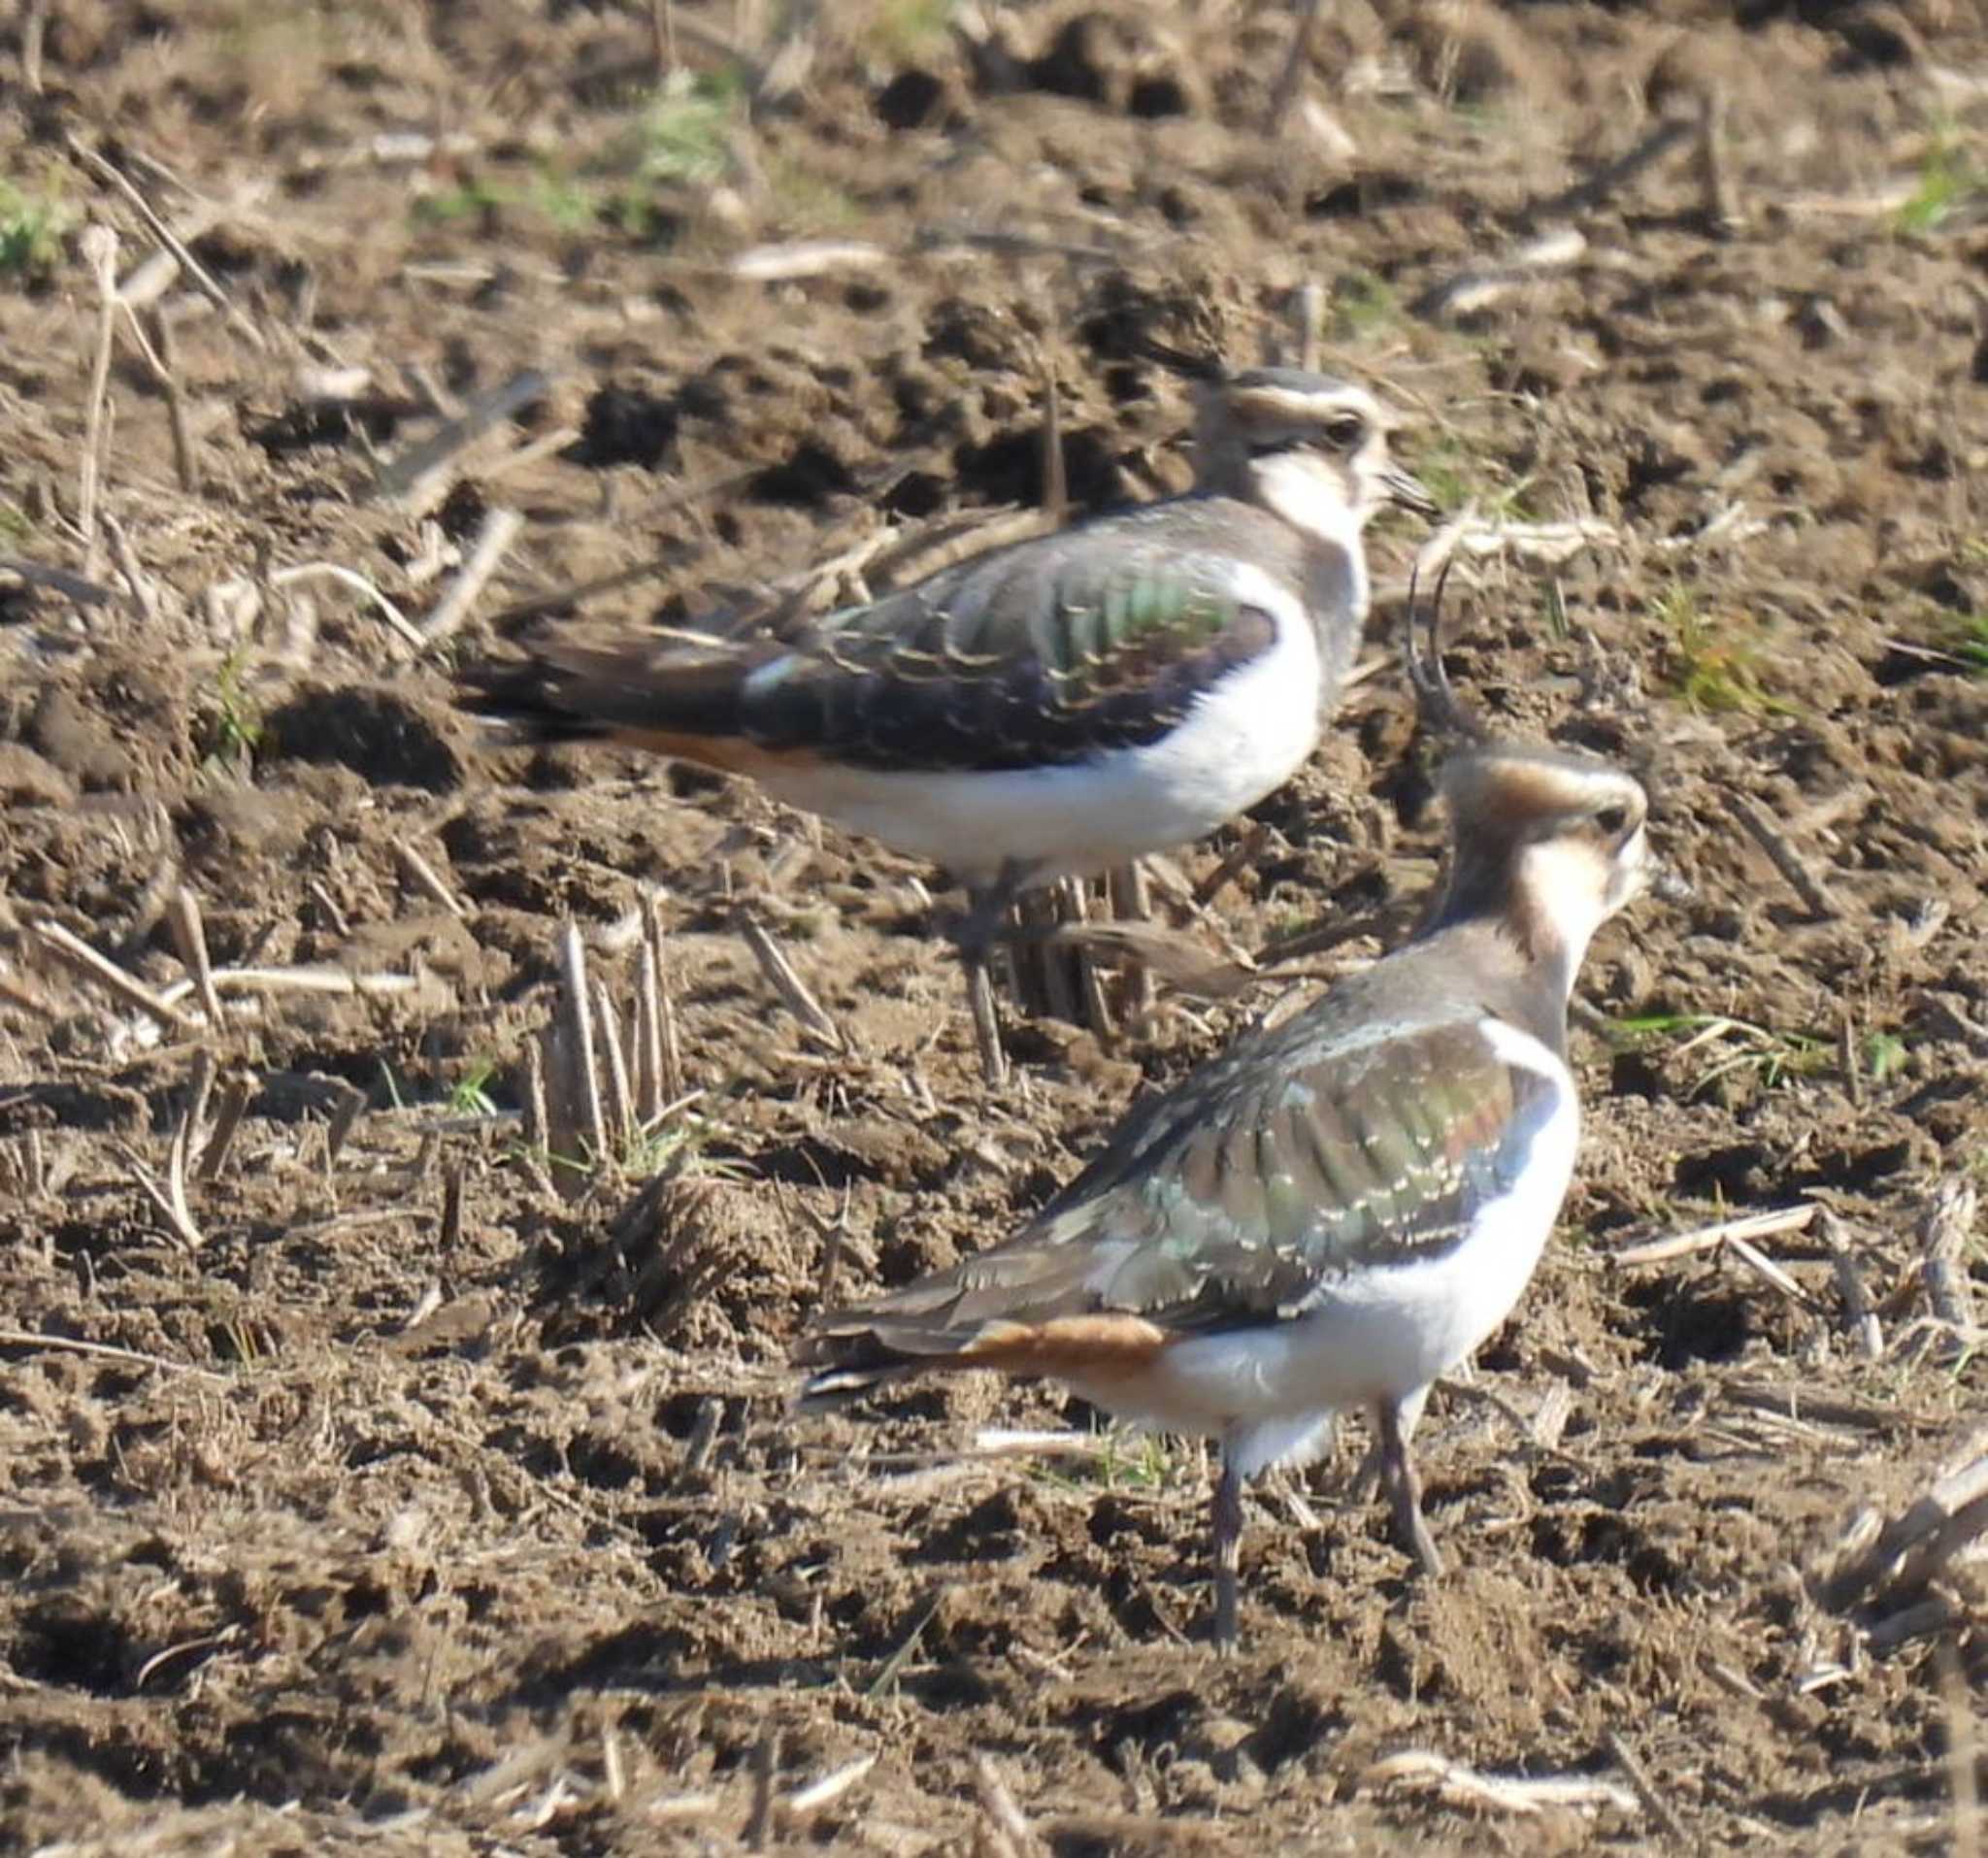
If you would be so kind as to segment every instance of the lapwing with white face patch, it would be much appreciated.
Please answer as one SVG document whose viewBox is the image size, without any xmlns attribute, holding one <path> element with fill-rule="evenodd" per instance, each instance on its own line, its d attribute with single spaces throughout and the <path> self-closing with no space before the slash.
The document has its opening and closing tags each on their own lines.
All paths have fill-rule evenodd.
<svg viewBox="0 0 1988 1858">
<path fill-rule="evenodd" d="M 775 797 L 945 868 L 970 893 L 960 940 L 983 1031 L 992 1024 L 983 973 L 986 948 L 1017 892 L 1030 885 L 1107 869 L 1202 837 L 1273 792 L 1306 761 L 1337 701 L 1368 611 L 1363 529 L 1389 503 L 1433 514 L 1429 494 L 1389 457 L 1390 414 L 1363 387 L 1310 372 L 1266 367 L 1225 377 L 1206 388 L 1195 436 L 1195 484 L 1190 493 L 996 549 L 869 604 L 829 614 L 791 636 L 541 643 L 526 673 L 480 680 L 502 710 L 542 736 L 597 736 L 755 779 Z"/>
<path fill-rule="evenodd" d="M 870 1303 L 821 1315 L 800 1345 L 804 1405 L 834 1403 L 906 1373 L 981 1368 L 1061 1379 L 1102 1410 L 1150 1426 L 1219 1441 L 1223 1468 L 1213 1501 L 1216 1642 L 1234 1642 L 1242 1485 L 1265 1467 L 1303 1462 L 1325 1447 L 1338 1410 L 1366 1410 L 1397 1537 L 1429 1576 L 1443 1564 L 1424 1517 L 1409 1441 L 1433 1381 L 1469 1356 L 1511 1311 L 1533 1274 L 1572 1180 L 1580 1111 L 1566 1056 L 1569 993 L 1591 936 L 1646 883 L 1645 792 L 1631 776 L 1586 753 L 1481 742 L 1449 759 L 1440 779 L 1451 834 L 1446 879 L 1413 939 L 1283 1024 L 1247 1034 L 1171 1091 L 1135 1107 L 1098 1156 L 1015 1238 Z M 1438 665 L 1417 685 L 1448 696 Z"/>
</svg>

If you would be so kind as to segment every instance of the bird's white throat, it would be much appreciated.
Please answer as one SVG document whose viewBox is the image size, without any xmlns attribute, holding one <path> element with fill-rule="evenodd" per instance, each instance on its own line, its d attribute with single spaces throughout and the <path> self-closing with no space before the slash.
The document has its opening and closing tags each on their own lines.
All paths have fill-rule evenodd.
<svg viewBox="0 0 1988 1858">
<path fill-rule="evenodd" d="M 1350 485 L 1345 472 L 1332 462 L 1301 450 L 1291 450 L 1253 460 L 1250 466 L 1257 497 L 1263 506 L 1294 527 L 1337 545 L 1355 556 L 1360 552 L 1363 528 L 1378 503 L 1349 501 Z"/>
<path fill-rule="evenodd" d="M 1528 936 L 1535 955 L 1551 961 L 1568 995 L 1595 932 L 1640 888 L 1647 851 L 1640 827 L 1634 836 L 1611 859 L 1589 843 L 1549 841 L 1528 846 L 1520 855 L 1516 891 L 1527 917 Z"/>
</svg>

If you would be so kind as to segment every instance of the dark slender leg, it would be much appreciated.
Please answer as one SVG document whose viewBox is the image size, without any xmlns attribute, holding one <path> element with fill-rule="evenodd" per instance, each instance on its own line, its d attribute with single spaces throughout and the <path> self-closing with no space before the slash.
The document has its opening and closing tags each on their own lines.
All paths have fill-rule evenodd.
<svg viewBox="0 0 1988 1858">
<path fill-rule="evenodd" d="M 1238 1590 L 1241 1531 L 1242 1526 L 1242 1482 L 1225 1449 L 1222 1470 L 1213 1493 L 1211 1509 L 1214 1574 L 1213 1641 L 1218 1651 L 1233 1650 L 1238 1639 Z"/>
<path fill-rule="evenodd" d="M 1353 1502 L 1365 1504 L 1378 1492 L 1382 1481 L 1383 1454 L 1379 1410 L 1376 1406 L 1369 1409 L 1371 1437 L 1369 1445 L 1348 1484 L 1348 1494 Z M 1427 1384 L 1400 1402 L 1398 1408 L 1400 1432 L 1405 1446 L 1411 1441 L 1431 1389 Z"/>
<path fill-rule="evenodd" d="M 956 933 L 956 943 L 966 977 L 969 1003 L 985 1079 L 989 1084 L 1004 1084 L 1009 1074 L 988 965 L 988 950 L 1027 876 L 1027 868 L 1011 860 L 1005 863 L 991 886 L 968 888 L 969 909 Z"/>
<path fill-rule="evenodd" d="M 1434 1578 L 1443 1574 L 1443 1561 L 1422 1513 L 1420 1480 L 1409 1452 L 1403 1411 L 1411 1402 L 1377 1404 L 1374 1410 L 1376 1440 L 1379 1447 L 1381 1483 L 1390 1500 L 1395 1531 L 1400 1544 L 1416 1557 L 1424 1574 Z M 1420 1403 L 1412 1403 L 1415 1412 Z"/>
</svg>

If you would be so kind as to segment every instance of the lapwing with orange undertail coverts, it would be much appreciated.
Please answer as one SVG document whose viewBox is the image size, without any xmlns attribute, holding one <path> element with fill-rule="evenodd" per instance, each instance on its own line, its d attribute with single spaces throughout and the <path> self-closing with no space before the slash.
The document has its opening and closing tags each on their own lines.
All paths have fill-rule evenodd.
<svg viewBox="0 0 1988 1858">
<path fill-rule="evenodd" d="M 1059 1378 L 1102 1410 L 1149 1426 L 1218 1441 L 1222 1467 L 1212 1505 L 1216 1642 L 1234 1642 L 1242 1486 L 1258 1472 L 1322 1451 L 1339 1410 L 1365 1409 L 1397 1538 L 1429 1576 L 1441 1572 L 1408 1444 L 1433 1381 L 1469 1356 L 1511 1311 L 1533 1274 L 1572 1180 L 1580 1111 L 1566 1055 L 1569 994 L 1592 935 L 1646 884 L 1645 792 L 1633 777 L 1589 754 L 1478 740 L 1448 760 L 1439 780 L 1450 815 L 1447 877 L 1412 940 L 1285 1022 L 1246 1034 L 1170 1091 L 1134 1107 L 1100 1154 L 1016 1237 L 874 1301 L 820 1315 L 799 1346 L 804 1406 L 839 1402 L 904 1374 L 980 1368 Z M 1460 717 L 1434 650 L 1418 665 L 1410 592 L 1410 667 L 1421 694 Z"/>
<path fill-rule="evenodd" d="M 524 671 L 480 676 L 484 703 L 543 738 L 600 737 L 754 779 L 778 799 L 942 866 L 967 888 L 970 906 L 957 932 L 990 1076 L 1002 1068 L 985 974 L 986 952 L 1015 896 L 1028 886 L 1103 870 L 1201 838 L 1273 792 L 1308 759 L 1338 699 L 1361 634 L 1370 595 L 1362 532 L 1389 502 L 1433 514 L 1428 493 L 1389 457 L 1391 415 L 1363 387 L 1310 372 L 1265 367 L 1223 377 L 1206 385 L 1195 436 L 1193 490 L 986 552 L 868 605 L 834 612 L 788 635 L 624 637 L 606 644 L 544 640 Z"/>
</svg>

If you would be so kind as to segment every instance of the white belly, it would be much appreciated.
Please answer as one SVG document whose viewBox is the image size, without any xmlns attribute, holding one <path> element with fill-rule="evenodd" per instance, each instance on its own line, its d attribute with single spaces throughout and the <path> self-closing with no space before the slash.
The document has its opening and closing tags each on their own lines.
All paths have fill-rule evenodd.
<svg viewBox="0 0 1988 1858">
<path fill-rule="evenodd" d="M 1320 660 L 1312 626 L 1285 596 L 1276 609 L 1279 636 L 1269 653 L 1232 673 L 1198 699 L 1179 725 L 1155 742 L 1067 765 L 1018 770 L 934 773 L 836 768 L 760 779 L 776 796 L 907 853 L 928 859 L 972 883 L 991 879 L 1009 859 L 1036 867 L 1031 881 L 1094 873 L 1138 856 L 1197 841 L 1274 791 L 1300 768 L 1316 744 L 1320 722 Z"/>
<path fill-rule="evenodd" d="M 1566 1065 L 1539 1042 L 1500 1021 L 1483 1023 L 1508 1059 L 1553 1078 L 1558 1102 L 1539 1131 L 1520 1186 L 1480 1206 L 1463 1242 L 1443 1256 L 1351 1274 L 1323 1287 L 1317 1307 L 1291 1320 L 1183 1341 L 1165 1350 L 1131 1397 L 1123 1387 L 1098 1389 L 1099 1405 L 1166 1430 L 1256 1442 L 1253 1469 L 1282 1457 L 1342 1408 L 1407 1401 L 1475 1349 L 1509 1313 L 1531 1278 L 1570 1184 L 1578 1138 L 1578 1102 Z"/>
</svg>

